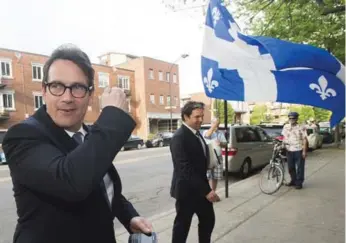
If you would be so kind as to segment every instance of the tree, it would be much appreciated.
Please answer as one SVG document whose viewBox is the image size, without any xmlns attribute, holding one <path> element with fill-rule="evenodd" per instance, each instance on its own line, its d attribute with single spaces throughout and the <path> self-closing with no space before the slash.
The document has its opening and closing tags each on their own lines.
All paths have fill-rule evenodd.
<svg viewBox="0 0 346 243">
<path fill-rule="evenodd" d="M 224 100 L 218 100 L 216 98 L 214 104 L 216 112 L 215 116 L 219 118 L 220 122 L 220 123 L 224 123 Z M 227 115 L 228 113 L 227 120 L 228 118 L 228 123 L 232 123 L 234 119 L 234 111 L 231 104 L 227 103 Z"/>
<path fill-rule="evenodd" d="M 293 0 L 289 1 L 279 0 L 258 0 L 254 1 L 250 0 L 237 0 L 237 16 L 241 16 L 247 18 L 245 25 L 250 27 L 249 32 L 254 35 L 261 35 L 273 37 L 298 43 L 309 44 L 326 49 L 332 53 L 342 62 L 344 62 L 345 56 L 345 17 L 344 12 L 345 0 Z"/>
<path fill-rule="evenodd" d="M 290 112 L 298 112 L 299 114 L 299 118 L 298 122 L 300 123 L 304 123 L 312 119 L 315 119 L 315 116 L 313 107 L 309 106 L 291 106 L 290 108 Z"/>
<path fill-rule="evenodd" d="M 262 122 L 269 122 L 270 120 L 266 113 L 267 113 L 267 106 L 265 105 L 255 105 L 253 109 L 253 111 L 250 118 L 250 124 L 254 125 L 259 124 Z"/>
<path fill-rule="evenodd" d="M 315 120 L 318 122 L 322 122 L 329 121 L 332 113 L 330 111 L 320 108 L 315 107 L 313 108 L 315 116 Z"/>
</svg>

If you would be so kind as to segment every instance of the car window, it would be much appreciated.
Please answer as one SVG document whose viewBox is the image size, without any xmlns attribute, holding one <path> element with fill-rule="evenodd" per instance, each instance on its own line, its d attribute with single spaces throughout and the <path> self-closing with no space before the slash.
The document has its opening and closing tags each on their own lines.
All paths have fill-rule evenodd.
<svg viewBox="0 0 346 243">
<path fill-rule="evenodd" d="M 235 128 L 235 131 L 237 142 L 241 143 L 248 142 L 256 142 L 261 141 L 261 140 L 258 134 L 255 129 L 254 129 L 250 127 L 241 127 L 239 128 Z"/>
<path fill-rule="evenodd" d="M 266 141 L 270 140 L 270 137 L 263 129 L 257 128 L 257 131 L 262 141 Z"/>
</svg>

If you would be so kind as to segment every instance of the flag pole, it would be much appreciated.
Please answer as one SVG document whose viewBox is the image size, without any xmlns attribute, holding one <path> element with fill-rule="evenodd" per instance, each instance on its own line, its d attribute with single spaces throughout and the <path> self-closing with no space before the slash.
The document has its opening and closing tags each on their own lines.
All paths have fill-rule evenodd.
<svg viewBox="0 0 346 243">
<path fill-rule="evenodd" d="M 227 100 L 224 100 L 224 119 L 225 133 L 227 144 L 226 142 L 225 153 L 225 197 L 228 198 L 228 147 L 229 139 L 228 126 L 227 122 L 228 123 L 228 104 Z"/>
</svg>

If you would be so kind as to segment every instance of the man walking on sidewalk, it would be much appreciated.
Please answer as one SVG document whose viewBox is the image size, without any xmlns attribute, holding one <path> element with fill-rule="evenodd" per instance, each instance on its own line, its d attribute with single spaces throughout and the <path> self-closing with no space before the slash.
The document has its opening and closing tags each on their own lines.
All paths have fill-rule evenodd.
<svg viewBox="0 0 346 243">
<path fill-rule="evenodd" d="M 294 186 L 298 189 L 302 189 L 303 181 L 304 183 L 305 161 L 306 155 L 308 147 L 308 143 L 307 138 L 306 129 L 297 123 L 299 116 L 298 112 L 290 112 L 288 116 L 289 118 L 289 123 L 284 126 L 282 134 L 284 137 L 284 143 L 286 143 L 288 164 L 289 171 L 291 178 L 291 182 L 287 186 Z"/>
<path fill-rule="evenodd" d="M 221 147 L 223 147 L 227 145 L 227 141 L 223 133 L 219 130 L 219 125 L 220 123 L 218 118 L 214 118 L 211 124 L 211 128 L 203 133 L 203 137 L 210 140 L 215 144 L 214 148 L 217 156 L 220 163 L 215 168 L 211 169 L 208 170 L 207 175 L 212 190 L 216 191 L 218 180 L 221 180 L 223 176 L 222 152 Z"/>
<path fill-rule="evenodd" d="M 208 166 L 208 160 L 209 156 L 207 146 L 199 131 L 203 121 L 204 111 L 204 104 L 200 102 L 190 101 L 182 109 L 181 117 L 182 115 L 183 124 L 175 133 L 170 144 L 170 148 L 174 167 L 171 189 L 171 196 L 176 199 L 176 217 L 174 221 L 172 243 L 184 243 L 186 242 L 193 215 L 196 213 L 199 219 L 198 232 L 200 243 L 211 243 L 211 236 L 215 222 L 215 216 L 213 206 L 213 202 L 219 200 L 218 195 L 210 188 L 206 174 Z"/>
</svg>

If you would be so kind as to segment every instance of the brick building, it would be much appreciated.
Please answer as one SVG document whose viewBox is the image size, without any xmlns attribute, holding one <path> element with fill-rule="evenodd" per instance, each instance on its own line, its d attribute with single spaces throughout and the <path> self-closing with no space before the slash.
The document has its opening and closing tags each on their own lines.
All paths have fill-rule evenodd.
<svg viewBox="0 0 346 243">
<path fill-rule="evenodd" d="M 0 129 L 6 130 L 11 126 L 31 115 L 43 104 L 42 91 L 43 66 L 47 60 L 48 56 L 0 48 Z M 136 110 L 138 106 L 138 102 L 135 98 L 136 89 L 135 84 L 135 76 L 134 71 L 121 68 L 114 68 L 105 65 L 93 64 L 95 71 L 95 91 L 93 95 L 93 100 L 92 104 L 88 109 L 85 120 L 86 123 L 93 123 L 97 118 L 100 112 L 100 105 L 99 98 L 102 93 L 104 88 L 109 85 L 123 88 L 126 92 L 129 102 L 129 111 L 136 121 L 140 120 L 137 116 Z M 134 133 L 136 134 L 139 126 L 138 125 Z"/>
<path fill-rule="evenodd" d="M 173 64 L 147 57 L 139 57 L 127 54 L 113 53 L 108 53 L 99 57 L 100 59 L 100 64 L 92 64 L 95 71 L 95 90 L 92 104 L 88 109 L 85 119 L 85 123 L 93 123 L 97 118 L 100 112 L 100 102 L 99 98 L 103 91 L 103 89 L 109 85 L 123 88 L 127 95 L 129 103 L 129 112 L 136 121 L 137 125 L 134 134 L 146 139 L 150 133 L 156 133 L 160 131 L 176 130 L 180 118 L 178 65 Z M 44 103 L 41 92 L 43 73 L 43 67 L 49 56 L 13 50 L 0 48 L 0 129 L 6 130 L 12 125 L 21 121 L 32 114 Z"/>
<path fill-rule="evenodd" d="M 147 138 L 150 134 L 154 134 L 158 132 L 176 130 L 180 119 L 180 93 L 179 88 L 178 65 L 147 57 L 139 57 L 127 54 L 117 53 L 112 52 L 99 56 L 100 60 L 100 63 L 118 68 L 126 68 L 134 71 L 135 75 L 135 85 L 136 89 L 135 98 L 137 100 L 138 104 L 136 111 L 137 116 L 140 118 L 140 124 L 137 135 L 143 138 Z"/>
<path fill-rule="evenodd" d="M 182 101 L 182 105 L 189 101 L 194 101 L 203 102 L 205 105 L 204 115 L 204 119 L 203 123 L 206 124 L 212 123 L 211 122 L 212 117 L 213 119 L 212 108 L 212 98 L 207 97 L 205 93 L 203 92 L 200 92 L 196 93 L 192 93 L 181 99 Z"/>
</svg>

